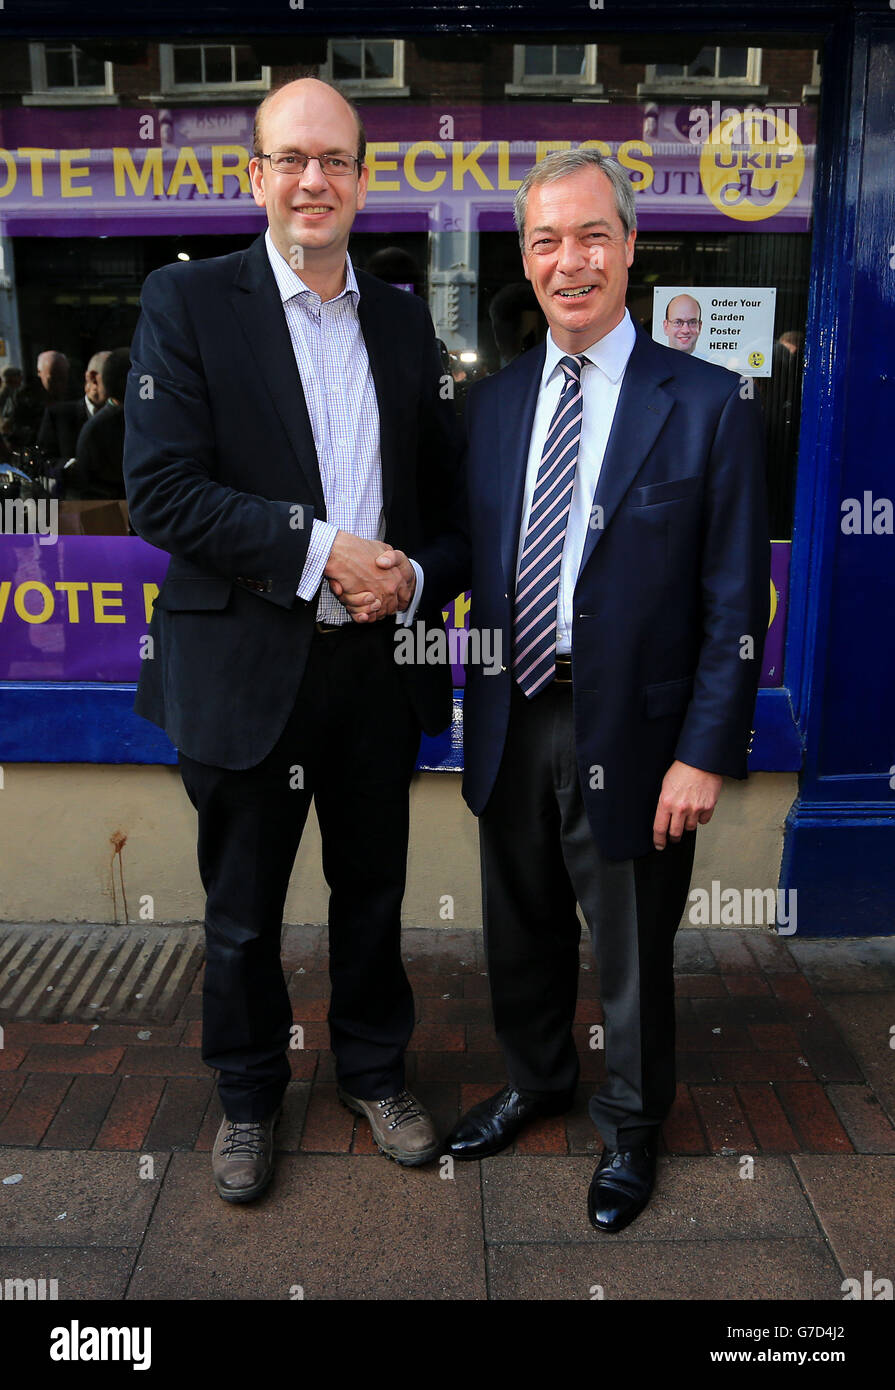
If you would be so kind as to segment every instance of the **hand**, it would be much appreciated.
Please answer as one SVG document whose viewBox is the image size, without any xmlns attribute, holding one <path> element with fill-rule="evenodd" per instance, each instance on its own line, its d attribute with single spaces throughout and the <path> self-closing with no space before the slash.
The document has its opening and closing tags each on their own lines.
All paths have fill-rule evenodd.
<svg viewBox="0 0 895 1390">
<path fill-rule="evenodd" d="M 668 838 L 675 844 L 679 841 L 684 830 L 695 830 L 699 824 L 706 824 L 710 821 L 724 782 L 720 775 L 709 773 L 676 760 L 665 774 L 659 799 L 653 829 L 655 849 L 664 849 Z"/>
<path fill-rule="evenodd" d="M 332 548 L 324 573 L 334 594 L 357 622 L 375 621 L 406 609 L 412 600 L 416 585 L 416 573 L 405 554 L 378 541 L 368 541 L 340 531 Z"/>
</svg>

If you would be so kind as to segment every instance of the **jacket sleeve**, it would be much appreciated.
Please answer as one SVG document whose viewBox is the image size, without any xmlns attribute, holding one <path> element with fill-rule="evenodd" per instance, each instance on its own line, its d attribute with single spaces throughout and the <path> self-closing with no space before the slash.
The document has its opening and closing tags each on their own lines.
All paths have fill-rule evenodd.
<svg viewBox="0 0 895 1390">
<path fill-rule="evenodd" d="M 143 285 L 140 316 L 131 350 L 132 362 L 125 399 L 125 483 L 132 525 L 144 540 L 211 573 L 250 582 L 250 587 L 262 597 L 285 608 L 293 606 L 311 534 L 313 506 L 266 499 L 222 484 L 215 479 L 216 468 L 213 388 L 204 375 L 198 343 L 178 280 L 178 267 L 166 267 L 151 273 Z"/>
<path fill-rule="evenodd" d="M 763 419 L 758 401 L 741 399 L 737 383 L 722 411 L 714 438 L 706 474 L 706 504 L 701 561 L 703 635 L 691 699 L 675 751 L 675 759 L 706 771 L 743 779 L 746 775 L 749 741 L 769 615 L 770 553 L 765 476 Z"/>
<path fill-rule="evenodd" d="M 453 400 L 443 397 L 442 386 L 443 369 L 431 319 L 427 310 L 422 316 L 422 351 L 424 364 L 418 423 L 418 485 L 424 540 L 411 557 L 421 565 L 424 575 L 424 591 L 420 606 L 421 614 L 433 616 L 467 587 L 469 582 L 470 550 L 463 457 L 463 432 L 456 418 Z"/>
</svg>

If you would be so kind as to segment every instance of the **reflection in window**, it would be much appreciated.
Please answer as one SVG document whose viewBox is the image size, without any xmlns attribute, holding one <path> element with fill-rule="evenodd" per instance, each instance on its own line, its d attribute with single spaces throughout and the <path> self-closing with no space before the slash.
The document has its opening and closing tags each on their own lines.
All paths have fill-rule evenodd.
<svg viewBox="0 0 895 1390">
<path fill-rule="evenodd" d="M 335 80 L 356 81 L 393 80 L 395 73 L 395 46 L 393 41 L 376 41 L 346 40 L 332 42 L 332 69 Z"/>
<path fill-rule="evenodd" d="M 230 44 L 172 45 L 172 81 L 175 87 L 193 88 L 210 87 L 217 88 L 234 86 L 238 84 L 261 85 L 264 79 L 263 69 L 249 45 Z"/>
<path fill-rule="evenodd" d="M 553 45 L 525 45 L 523 73 L 524 77 L 537 76 L 585 76 L 585 45 Z"/>
<path fill-rule="evenodd" d="M 85 53 L 73 43 L 44 45 L 46 81 L 46 90 L 105 90 L 106 65 L 103 61 Z"/>
</svg>

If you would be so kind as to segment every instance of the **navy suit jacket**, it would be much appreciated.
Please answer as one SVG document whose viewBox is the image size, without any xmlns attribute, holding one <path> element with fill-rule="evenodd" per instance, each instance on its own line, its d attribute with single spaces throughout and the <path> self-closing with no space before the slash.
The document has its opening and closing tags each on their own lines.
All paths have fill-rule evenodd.
<svg viewBox="0 0 895 1390">
<path fill-rule="evenodd" d="M 132 524 L 140 536 L 172 556 L 153 609 L 152 656 L 143 662 L 134 709 L 166 730 L 173 743 L 194 760 L 232 769 L 252 768 L 268 754 L 286 724 L 302 678 L 316 619 L 317 599 L 306 602 L 296 596 L 315 518 L 326 519 L 326 508 L 311 425 L 280 296 L 261 235 L 247 250 L 203 261 L 173 264 L 150 273 L 144 284 L 125 401 L 125 480 Z M 425 584 L 417 618 L 442 628 L 441 607 L 465 586 L 468 554 L 462 486 L 462 444 L 450 402 L 440 398 L 441 365 L 431 320 L 422 300 L 357 270 L 359 318 L 371 366 L 379 411 L 385 540 L 420 562 Z M 449 666 L 402 665 L 409 700 L 424 731 L 434 734 L 449 723 L 452 709 Z M 359 718 L 363 712 L 363 690 L 358 691 Z"/>
<path fill-rule="evenodd" d="M 741 399 L 739 378 L 728 370 L 655 343 L 640 327 L 626 369 L 595 495 L 597 523 L 587 537 L 574 594 L 572 652 L 574 723 L 579 778 L 596 846 L 611 860 L 648 853 L 663 776 L 675 759 L 710 772 L 744 778 L 769 609 L 770 555 L 766 506 L 763 423 L 758 401 Z M 543 343 L 471 389 L 467 407 L 467 475 L 473 546 L 470 627 L 500 633 L 503 667 L 497 675 L 470 664 L 464 703 L 464 797 L 477 815 L 488 803 L 503 752 L 510 707 L 513 597 L 527 455 L 545 355 Z"/>
</svg>

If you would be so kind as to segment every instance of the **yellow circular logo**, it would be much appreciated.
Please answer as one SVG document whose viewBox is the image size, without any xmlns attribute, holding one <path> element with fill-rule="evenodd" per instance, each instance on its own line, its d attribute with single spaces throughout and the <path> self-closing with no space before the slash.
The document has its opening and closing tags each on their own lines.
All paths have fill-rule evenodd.
<svg viewBox="0 0 895 1390">
<path fill-rule="evenodd" d="M 754 351 L 748 355 L 748 362 L 750 366 L 756 369 L 760 368 L 764 362 L 764 354 L 759 351 Z"/>
<path fill-rule="evenodd" d="M 805 167 L 804 148 L 794 128 L 776 112 L 747 109 L 727 116 L 716 125 L 703 145 L 700 160 L 700 176 L 704 192 L 717 209 L 733 219 L 745 221 L 761 221 L 776 215 L 792 201 L 801 186 Z"/>
</svg>

